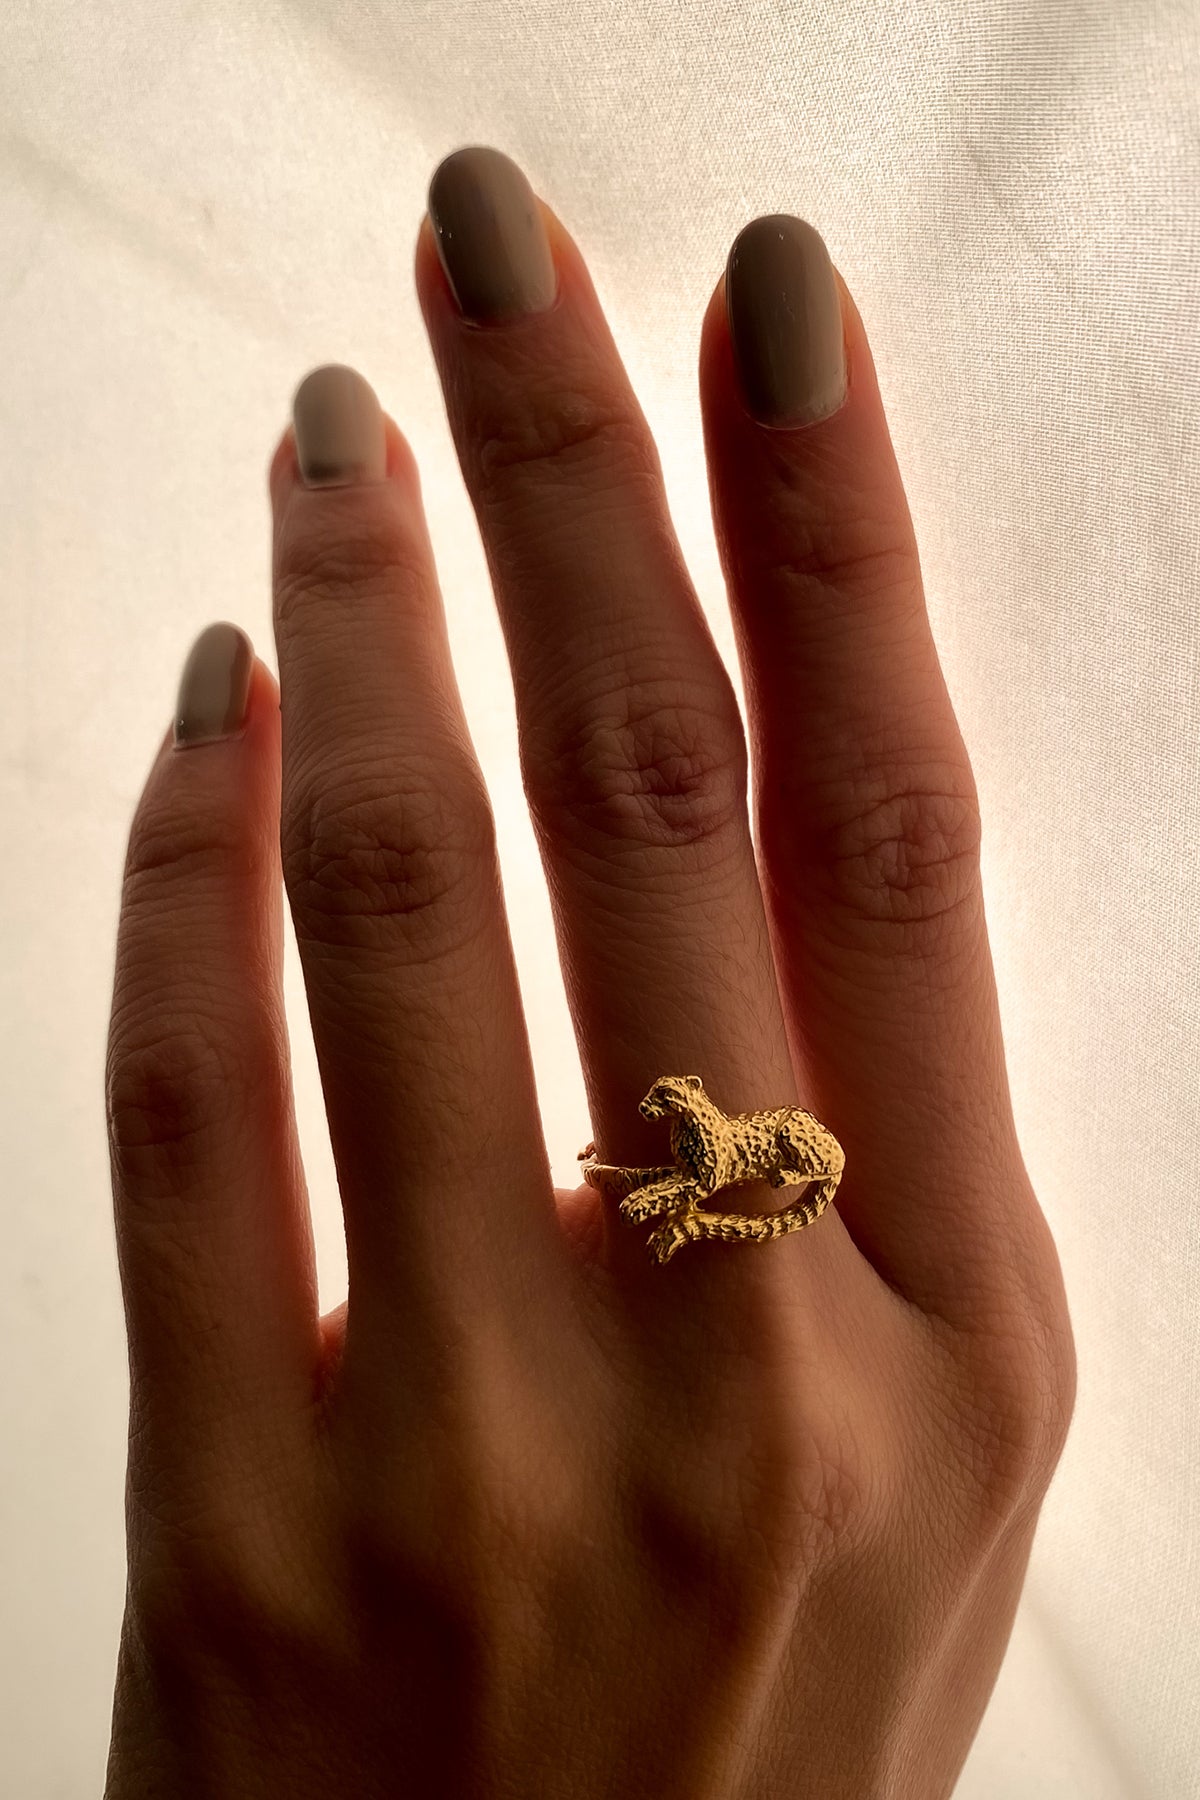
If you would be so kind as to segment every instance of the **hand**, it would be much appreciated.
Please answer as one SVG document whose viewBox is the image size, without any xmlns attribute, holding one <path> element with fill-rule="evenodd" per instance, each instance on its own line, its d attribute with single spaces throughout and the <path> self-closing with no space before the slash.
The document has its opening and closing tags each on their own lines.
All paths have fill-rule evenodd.
<svg viewBox="0 0 1200 1800">
<path fill-rule="evenodd" d="M 599 1158 L 615 1166 L 664 1164 L 668 1128 L 637 1113 L 656 1078 L 695 1070 L 725 1113 L 804 1105 L 845 1150 L 837 1198 L 814 1224 L 771 1243 L 690 1242 L 660 1268 L 636 1228 L 591 1189 L 553 1188 L 501 895 L 492 817 L 455 686 L 415 457 L 362 378 L 334 366 L 308 376 L 270 467 L 279 688 L 236 627 L 216 626 L 200 639 L 132 824 L 124 880 L 106 1086 L 116 1221 L 131 1354 L 127 1581 L 107 1797 L 777 1800 L 949 1796 L 1004 1656 L 1040 1508 L 1072 1416 L 1076 1365 L 1059 1263 L 1014 1133 L 980 881 L 978 795 L 930 634 L 913 531 L 861 317 L 814 231 L 768 219 L 747 226 L 703 316 L 699 386 L 714 519 L 746 683 L 759 863 L 749 830 L 743 724 L 671 528 L 657 454 L 574 241 L 503 156 L 464 151 L 439 168 L 415 248 L 415 281 L 506 636 L 519 713 L 523 776 L 551 893 Z M 283 1012 L 281 872 L 295 924 L 342 1198 L 350 1278 L 347 1305 L 320 1319 Z M 722 1195 L 727 1211 L 779 1210 L 766 1180 Z M 773 370 L 793 410 L 758 423 Z M 755 315 L 780 341 L 754 352 Z"/>
</svg>

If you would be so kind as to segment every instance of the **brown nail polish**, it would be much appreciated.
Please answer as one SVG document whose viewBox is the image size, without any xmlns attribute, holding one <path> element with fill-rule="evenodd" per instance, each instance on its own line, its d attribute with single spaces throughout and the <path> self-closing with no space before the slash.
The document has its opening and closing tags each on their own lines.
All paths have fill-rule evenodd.
<svg viewBox="0 0 1200 1800">
<path fill-rule="evenodd" d="M 427 206 L 441 263 L 462 314 L 475 323 L 492 324 L 549 308 L 557 294 L 557 272 L 535 194 L 521 168 L 503 152 L 486 146 L 470 146 L 451 153 L 437 168 L 430 183 Z"/>
<path fill-rule="evenodd" d="M 208 626 L 193 643 L 182 672 L 174 720 L 174 749 L 181 749 L 222 740 L 240 733 L 245 725 L 254 659 L 253 645 L 245 632 L 231 622 L 221 621 Z"/>
<path fill-rule="evenodd" d="M 840 297 L 829 254 L 821 235 L 807 222 L 793 215 L 773 214 L 755 219 L 738 234 L 729 252 L 726 271 L 726 307 L 738 376 L 746 406 L 758 423 L 779 427 L 796 427 L 820 422 L 838 410 L 846 398 L 846 367 Z"/>
<path fill-rule="evenodd" d="M 373 388 L 359 372 L 348 365 L 330 364 L 313 369 L 298 386 L 292 405 L 297 457 L 303 478 L 308 486 L 348 485 L 359 481 L 380 481 L 386 477 L 387 450 L 385 426 L 381 406 Z"/>
</svg>

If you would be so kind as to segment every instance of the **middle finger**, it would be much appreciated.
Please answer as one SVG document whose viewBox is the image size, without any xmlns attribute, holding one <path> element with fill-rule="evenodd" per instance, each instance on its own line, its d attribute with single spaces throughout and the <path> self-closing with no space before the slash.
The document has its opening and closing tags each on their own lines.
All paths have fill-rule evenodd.
<svg viewBox="0 0 1200 1800">
<path fill-rule="evenodd" d="M 711 637 L 670 522 L 658 455 L 577 248 L 513 162 L 498 151 L 472 146 L 445 159 L 434 175 L 416 249 L 415 280 L 465 481 L 481 531 L 514 679 L 524 785 L 548 878 L 560 950 L 600 1161 L 641 1166 L 668 1162 L 666 1126 L 641 1119 L 637 1106 L 658 1076 L 699 1073 L 711 1098 L 726 1113 L 798 1104 L 748 822 L 745 737 L 732 684 Z M 840 1230 L 832 1214 L 801 1246 L 734 1245 L 732 1253 L 760 1284 L 768 1264 L 793 1286 Z M 651 1295 L 663 1277 L 647 1260 L 645 1228 L 632 1228 L 605 1203 L 605 1261 Z M 754 1182 L 715 1202 L 724 1211 L 777 1212 L 799 1196 Z M 713 1254 L 703 1242 L 688 1247 L 684 1263 L 698 1270 Z M 719 1246 L 720 1282 L 730 1281 L 730 1248 Z"/>
</svg>

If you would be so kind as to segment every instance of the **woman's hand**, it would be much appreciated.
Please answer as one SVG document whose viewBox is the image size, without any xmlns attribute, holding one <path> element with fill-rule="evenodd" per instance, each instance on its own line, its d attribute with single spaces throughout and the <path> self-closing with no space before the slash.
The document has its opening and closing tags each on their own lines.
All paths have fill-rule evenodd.
<svg viewBox="0 0 1200 1800">
<path fill-rule="evenodd" d="M 1073 1410 L 1075 1356 L 1058 1260 L 1014 1133 L 980 883 L 978 796 L 929 628 L 914 537 L 861 318 L 814 230 L 773 216 L 743 231 L 702 321 L 700 390 L 712 503 L 746 685 L 759 859 L 748 826 L 744 728 L 671 527 L 656 451 L 575 243 L 506 157 L 470 149 L 437 170 L 414 274 L 509 648 L 527 796 L 545 862 L 597 1150 L 606 1164 L 664 1164 L 669 1130 L 637 1113 L 657 1077 L 696 1072 L 725 1113 L 809 1107 L 846 1153 L 837 1199 L 813 1225 L 770 1243 L 687 1242 L 664 1268 L 610 1202 L 552 1187 L 501 892 L 492 816 L 457 694 L 413 452 L 359 376 L 329 367 L 306 379 L 270 469 L 279 686 L 232 626 L 202 637 L 135 815 L 125 872 L 107 1080 L 117 1231 L 130 1343 L 129 1576 L 116 1691 L 107 1799 L 471 1799 L 778 1800 L 949 1796 L 1003 1660 L 1037 1519 Z M 346 1222 L 349 1300 L 320 1319 L 283 1012 L 281 872 L 295 922 Z M 761 1183 L 729 1189 L 713 1206 L 767 1214 L 798 1197 Z"/>
</svg>

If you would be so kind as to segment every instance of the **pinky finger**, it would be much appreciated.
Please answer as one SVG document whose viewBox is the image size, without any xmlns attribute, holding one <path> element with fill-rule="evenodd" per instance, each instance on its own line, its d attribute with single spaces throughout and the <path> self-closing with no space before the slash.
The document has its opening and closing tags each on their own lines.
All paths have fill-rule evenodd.
<svg viewBox="0 0 1200 1800">
<path fill-rule="evenodd" d="M 164 737 L 133 818 L 125 863 L 106 1069 L 106 1105 L 118 1255 L 129 1342 L 131 1407 L 156 1472 L 202 1457 L 215 1483 L 227 1462 L 232 1438 L 277 1438 L 284 1419 L 296 1421 L 309 1399 L 321 1351 L 312 1234 L 293 1111 L 282 985 L 283 919 L 278 837 L 281 770 L 278 686 L 240 629 L 221 621 L 200 634 L 185 665 L 174 726 Z"/>
</svg>

